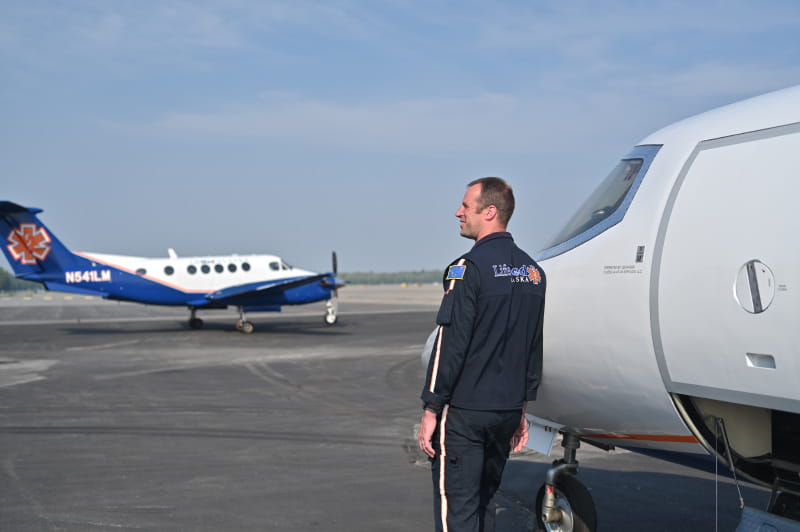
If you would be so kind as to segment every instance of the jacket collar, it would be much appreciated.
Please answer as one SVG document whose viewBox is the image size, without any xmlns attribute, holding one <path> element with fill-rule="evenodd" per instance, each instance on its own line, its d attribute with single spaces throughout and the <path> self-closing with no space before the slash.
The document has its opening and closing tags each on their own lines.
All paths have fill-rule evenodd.
<svg viewBox="0 0 800 532">
<path fill-rule="evenodd" d="M 488 235 L 475 242 L 473 249 L 478 246 L 484 243 L 495 239 L 506 238 L 513 240 L 513 238 L 510 232 L 496 232 Z"/>
</svg>

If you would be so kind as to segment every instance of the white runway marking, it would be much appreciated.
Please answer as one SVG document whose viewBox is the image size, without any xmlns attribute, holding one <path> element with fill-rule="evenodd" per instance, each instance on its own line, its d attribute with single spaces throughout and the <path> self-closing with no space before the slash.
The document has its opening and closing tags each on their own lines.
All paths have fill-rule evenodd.
<svg viewBox="0 0 800 532">
<path fill-rule="evenodd" d="M 39 360 L 19 361 L 11 359 L 2 359 L 0 362 L 0 388 L 9 387 L 45 379 L 46 377 L 39 373 L 45 372 L 59 361 L 53 360 Z"/>
<path fill-rule="evenodd" d="M 125 341 L 110 343 L 96 345 L 76 346 L 70 347 L 65 349 L 65 351 L 74 351 L 97 350 L 105 349 L 129 345 L 133 345 L 141 343 L 141 340 L 131 340 L 129 341 Z"/>
</svg>

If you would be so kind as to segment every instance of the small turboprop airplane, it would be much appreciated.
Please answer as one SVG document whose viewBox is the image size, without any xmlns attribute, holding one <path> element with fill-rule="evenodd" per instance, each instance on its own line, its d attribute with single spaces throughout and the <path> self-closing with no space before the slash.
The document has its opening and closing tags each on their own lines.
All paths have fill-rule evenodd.
<svg viewBox="0 0 800 532">
<path fill-rule="evenodd" d="M 800 508 L 800 219 L 796 204 L 800 195 L 800 85 L 713 110 L 666 127 L 644 139 L 623 158 L 536 259 L 549 279 L 544 327 L 544 373 L 537 400 L 528 404 L 531 448 L 550 455 L 555 433 L 560 432 L 565 455 L 550 468 L 535 504 L 546 531 L 594 531 L 597 513 L 589 491 L 578 481 L 576 453 L 581 441 L 606 449 L 616 446 L 645 454 L 714 468 L 714 455 L 737 476 L 773 489 L 767 512 L 750 509 L 762 530 L 797 530 Z"/>
<path fill-rule="evenodd" d="M 332 272 L 320 274 L 292 267 L 275 255 L 239 255 L 196 257 L 180 257 L 170 248 L 168 258 L 150 258 L 69 251 L 37 217 L 41 209 L 26 207 L 7 201 L 0 201 L 0 230 L 6 241 L 3 250 L 17 277 L 41 283 L 49 290 L 99 296 L 106 299 L 135 302 L 153 305 L 186 306 L 190 311 L 189 326 L 194 329 L 202 328 L 204 322 L 196 316 L 198 310 L 237 307 L 240 315 L 235 327 L 243 333 L 253 333 L 254 325 L 246 319 L 245 312 L 280 311 L 281 306 L 327 301 L 324 322 L 331 325 L 337 322 L 337 290 L 345 284 L 337 275 L 337 260 L 334 252 Z"/>
</svg>

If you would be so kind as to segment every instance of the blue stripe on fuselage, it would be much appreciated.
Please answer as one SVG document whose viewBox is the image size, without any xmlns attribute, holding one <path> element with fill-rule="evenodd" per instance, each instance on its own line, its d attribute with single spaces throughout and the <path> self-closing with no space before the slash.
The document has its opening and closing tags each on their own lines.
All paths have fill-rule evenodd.
<svg viewBox="0 0 800 532">
<path fill-rule="evenodd" d="M 318 280 L 305 284 L 281 288 L 281 284 L 259 291 L 258 288 L 269 282 L 262 281 L 241 286 L 246 290 L 252 290 L 244 294 L 230 298 L 210 299 L 204 297 L 210 292 L 185 292 L 149 278 L 75 255 L 75 261 L 72 269 L 64 271 L 54 271 L 25 275 L 24 278 L 44 283 L 47 289 L 89 295 L 94 295 L 108 299 L 128 301 L 157 305 L 192 306 L 198 307 L 227 305 L 258 306 L 266 306 L 295 305 L 331 299 L 331 288 Z M 280 283 L 289 283 L 302 280 L 304 276 L 281 280 Z"/>
<path fill-rule="evenodd" d="M 111 299 L 162 305 L 185 305 L 188 301 L 202 296 L 195 293 L 184 292 L 153 280 L 106 264 L 101 264 L 76 255 L 69 270 L 28 274 L 20 277 L 33 281 L 42 282 L 50 290 L 90 295 Z"/>
</svg>

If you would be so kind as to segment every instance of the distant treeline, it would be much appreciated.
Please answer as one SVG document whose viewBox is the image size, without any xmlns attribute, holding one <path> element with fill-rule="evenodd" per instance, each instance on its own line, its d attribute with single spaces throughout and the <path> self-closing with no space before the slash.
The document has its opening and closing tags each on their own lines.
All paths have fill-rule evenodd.
<svg viewBox="0 0 800 532">
<path fill-rule="evenodd" d="M 337 274 L 338 277 L 352 284 L 400 284 L 405 283 L 409 284 L 420 283 L 438 283 L 442 281 L 442 271 L 438 270 L 419 270 L 421 271 L 403 272 L 354 272 Z"/>
<path fill-rule="evenodd" d="M 40 284 L 16 278 L 13 275 L 3 268 L 0 268 L 0 292 L 36 290 L 40 288 Z"/>
</svg>

